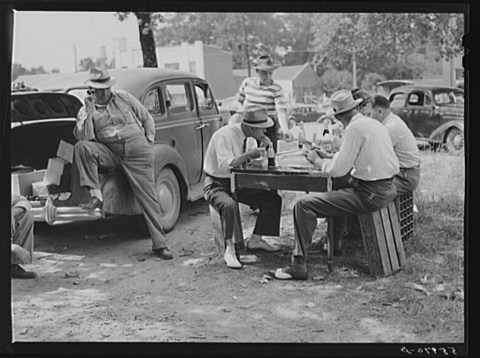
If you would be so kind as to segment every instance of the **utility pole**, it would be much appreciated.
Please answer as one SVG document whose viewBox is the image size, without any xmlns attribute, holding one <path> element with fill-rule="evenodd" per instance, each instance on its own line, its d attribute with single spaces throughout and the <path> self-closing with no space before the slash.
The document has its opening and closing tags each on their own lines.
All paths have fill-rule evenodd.
<svg viewBox="0 0 480 358">
<path fill-rule="evenodd" d="M 73 45 L 74 55 L 74 62 L 75 64 L 74 69 L 75 67 L 75 73 L 77 73 L 77 58 L 76 45 Z"/>
<path fill-rule="evenodd" d="M 353 88 L 357 88 L 357 71 L 356 56 L 355 52 L 353 52 L 352 57 L 352 62 L 353 70 L 352 68 L 353 74 Z"/>
<path fill-rule="evenodd" d="M 245 21 L 244 14 L 241 15 L 244 33 L 245 49 L 247 61 L 248 75 L 248 77 L 251 77 L 251 72 L 249 55 L 248 46 L 248 40 Z"/>
</svg>

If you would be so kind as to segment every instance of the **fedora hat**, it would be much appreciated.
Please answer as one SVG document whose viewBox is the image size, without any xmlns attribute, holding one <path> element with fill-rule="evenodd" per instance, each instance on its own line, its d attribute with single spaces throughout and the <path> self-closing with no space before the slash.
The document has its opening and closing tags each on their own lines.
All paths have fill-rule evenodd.
<svg viewBox="0 0 480 358">
<path fill-rule="evenodd" d="M 243 114 L 242 123 L 249 126 L 259 128 L 266 128 L 270 127 L 274 125 L 274 123 L 272 119 L 268 117 L 268 114 L 266 109 L 262 107 L 248 107 L 243 109 Z"/>
<path fill-rule="evenodd" d="M 333 93 L 330 99 L 333 111 L 332 115 L 337 115 L 354 109 L 357 105 L 364 100 L 360 98 L 358 99 L 354 99 L 351 92 L 348 90 L 340 90 Z"/>
<path fill-rule="evenodd" d="M 98 89 L 104 89 L 112 87 L 116 83 L 116 79 L 110 76 L 106 69 L 96 68 L 94 67 L 90 69 L 89 79 L 85 83 L 87 86 Z"/>
<path fill-rule="evenodd" d="M 257 70 L 270 71 L 272 71 L 276 69 L 281 66 L 279 64 L 275 64 L 270 56 L 271 55 L 261 55 L 263 56 L 259 56 L 256 60 L 256 62 L 253 67 Z"/>
</svg>

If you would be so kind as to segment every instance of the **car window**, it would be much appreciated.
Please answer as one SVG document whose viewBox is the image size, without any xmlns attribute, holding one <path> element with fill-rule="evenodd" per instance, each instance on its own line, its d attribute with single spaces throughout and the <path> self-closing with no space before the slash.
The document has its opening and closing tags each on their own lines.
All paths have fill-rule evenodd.
<svg viewBox="0 0 480 358">
<path fill-rule="evenodd" d="M 396 108 L 401 107 L 403 107 L 405 104 L 406 98 L 406 94 L 402 93 L 396 93 L 395 95 L 394 93 L 390 99 L 390 107 Z"/>
<path fill-rule="evenodd" d="M 439 106 L 452 104 L 459 103 L 464 103 L 464 97 L 462 93 L 456 92 L 449 90 L 441 90 L 443 91 L 438 91 L 434 92 L 434 102 Z"/>
<path fill-rule="evenodd" d="M 166 84 L 167 102 L 167 106 L 171 114 L 174 114 L 190 112 L 194 109 L 192 97 L 188 87 L 187 83 L 172 83 Z"/>
<path fill-rule="evenodd" d="M 210 114 L 215 112 L 214 102 L 212 94 L 209 87 L 206 83 L 195 83 L 195 91 L 199 108 L 200 114 Z"/>
<path fill-rule="evenodd" d="M 419 106 L 423 106 L 425 102 L 425 93 L 421 92 L 413 92 L 408 96 L 408 100 L 407 101 L 408 105 Z"/>
<path fill-rule="evenodd" d="M 144 99 L 143 104 L 150 114 L 158 116 L 158 115 L 162 115 L 166 113 L 161 90 L 161 89 L 157 87 L 148 91 Z"/>
</svg>

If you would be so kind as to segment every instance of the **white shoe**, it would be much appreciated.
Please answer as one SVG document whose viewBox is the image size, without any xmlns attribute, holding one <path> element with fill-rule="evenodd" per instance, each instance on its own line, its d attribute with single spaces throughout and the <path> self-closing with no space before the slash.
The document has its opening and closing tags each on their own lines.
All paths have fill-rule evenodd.
<svg viewBox="0 0 480 358">
<path fill-rule="evenodd" d="M 224 256 L 224 260 L 227 266 L 228 267 L 234 269 L 241 269 L 242 267 L 242 265 L 238 260 L 235 254 L 228 250 L 226 250 Z"/>
<path fill-rule="evenodd" d="M 248 250 L 262 250 L 270 252 L 275 252 L 280 250 L 280 247 L 279 247 L 275 245 L 268 244 L 267 242 L 262 239 L 254 238 L 252 237 L 246 241 L 245 245 Z"/>
</svg>

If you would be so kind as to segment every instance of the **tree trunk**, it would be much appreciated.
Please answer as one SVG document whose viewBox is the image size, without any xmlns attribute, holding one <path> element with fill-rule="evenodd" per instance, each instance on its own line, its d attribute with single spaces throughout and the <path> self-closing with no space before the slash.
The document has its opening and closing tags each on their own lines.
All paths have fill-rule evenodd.
<svg viewBox="0 0 480 358">
<path fill-rule="evenodd" d="M 139 35 L 142 53 L 143 59 L 143 67 L 158 67 L 156 52 L 155 42 L 152 29 L 150 28 L 151 22 L 151 13 L 143 12 L 136 12 L 135 14 L 138 20 L 139 31 Z"/>
</svg>

